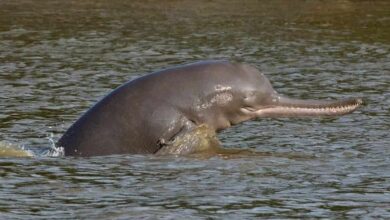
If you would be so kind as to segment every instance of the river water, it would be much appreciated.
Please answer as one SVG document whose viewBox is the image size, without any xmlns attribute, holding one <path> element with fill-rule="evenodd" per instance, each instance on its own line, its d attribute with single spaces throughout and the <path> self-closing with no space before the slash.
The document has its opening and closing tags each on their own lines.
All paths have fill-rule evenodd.
<svg viewBox="0 0 390 220">
<path fill-rule="evenodd" d="M 286 0 L 270 1 L 240 0 L 224 1 L 122 1 L 118 0 L 52 1 L 0 1 L 0 153 L 0 219 L 173 219 L 332 218 L 390 219 L 390 1 L 306 1 Z M 224 146 L 264 152 L 264 156 L 246 155 L 231 157 L 194 158 L 144 155 L 126 155 L 85 158 L 63 157 L 53 144 L 80 115 L 104 95 L 126 81 L 163 68 L 208 59 L 225 59 L 244 62 L 254 65 L 267 75 L 278 92 L 297 98 L 332 99 L 347 97 L 362 97 L 365 103 L 357 112 L 339 118 L 265 119 L 246 122 L 226 130 L 218 135 Z M 17 157 L 25 154 L 33 157 Z"/>
</svg>

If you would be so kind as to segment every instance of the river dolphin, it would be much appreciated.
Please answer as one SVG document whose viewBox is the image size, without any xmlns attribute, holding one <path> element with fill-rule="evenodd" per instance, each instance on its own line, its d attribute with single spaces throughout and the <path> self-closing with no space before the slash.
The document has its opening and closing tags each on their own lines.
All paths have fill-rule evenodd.
<svg viewBox="0 0 390 220">
<path fill-rule="evenodd" d="M 89 156 L 119 154 L 152 154 L 164 150 L 180 136 L 185 138 L 187 134 L 198 134 L 195 129 L 204 126 L 216 132 L 248 120 L 256 118 L 277 117 L 326 116 L 337 116 L 351 113 L 362 103 L 362 99 L 356 98 L 334 101 L 299 100 L 286 97 L 281 95 L 275 91 L 266 76 L 251 65 L 226 61 L 204 61 L 171 68 L 149 74 L 130 81 L 115 89 L 92 107 L 77 120 L 55 144 L 59 147 L 64 147 L 65 155 L 76 156 Z M 192 147 L 197 147 L 190 143 L 184 143 Z"/>
</svg>

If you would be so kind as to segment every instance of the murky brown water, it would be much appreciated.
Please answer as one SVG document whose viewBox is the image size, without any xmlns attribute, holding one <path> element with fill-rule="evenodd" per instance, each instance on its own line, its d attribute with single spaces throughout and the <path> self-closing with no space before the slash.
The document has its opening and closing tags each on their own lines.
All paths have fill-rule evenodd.
<svg viewBox="0 0 390 220">
<path fill-rule="evenodd" d="M 100 219 L 157 218 L 191 219 L 208 218 L 234 219 L 253 218 L 390 218 L 390 109 L 390 1 L 220 1 L 107 1 L 19 1 L 0 1 L 0 151 L 10 145 L 23 146 L 37 156 L 32 158 L 0 157 L 0 218 Z M 242 61 L 256 66 L 267 74 L 279 92 L 293 97 L 319 99 L 363 96 L 366 104 L 358 112 L 336 119 L 276 119 L 249 121 L 218 134 L 224 146 L 255 150 L 265 153 L 228 158 L 218 157 L 203 159 L 129 155 L 74 159 L 54 156 L 52 145 L 78 116 L 109 91 L 130 79 L 166 67 L 207 59 L 226 59 Z"/>
</svg>

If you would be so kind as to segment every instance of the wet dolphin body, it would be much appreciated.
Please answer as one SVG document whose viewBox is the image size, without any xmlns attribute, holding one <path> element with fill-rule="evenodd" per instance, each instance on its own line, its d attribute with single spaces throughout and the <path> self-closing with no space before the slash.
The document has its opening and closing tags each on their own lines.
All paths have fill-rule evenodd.
<svg viewBox="0 0 390 220">
<path fill-rule="evenodd" d="M 361 99 L 349 99 L 337 101 L 322 101 L 290 99 L 279 94 L 273 89 L 268 79 L 255 68 L 249 65 L 224 61 L 205 61 L 164 70 L 147 75 L 128 82 L 113 91 L 96 104 L 71 126 L 57 143 L 58 147 L 64 147 L 65 155 L 82 156 L 88 156 L 118 154 L 140 154 L 155 153 L 163 149 L 178 137 L 192 132 L 201 126 L 205 125 L 213 131 L 219 131 L 244 121 L 256 118 L 269 117 L 331 116 L 343 115 L 352 112 L 362 103 Z"/>
</svg>

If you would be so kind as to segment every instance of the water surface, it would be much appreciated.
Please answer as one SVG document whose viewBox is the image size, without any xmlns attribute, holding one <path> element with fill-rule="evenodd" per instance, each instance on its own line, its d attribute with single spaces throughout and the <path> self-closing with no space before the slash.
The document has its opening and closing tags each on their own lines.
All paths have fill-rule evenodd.
<svg viewBox="0 0 390 220">
<path fill-rule="evenodd" d="M 116 1 L 0 1 L 0 144 L 2 150 L 7 146 L 23 147 L 36 156 L 30 158 L 0 157 L 0 218 L 49 218 L 68 219 L 81 218 L 124 219 L 131 218 L 249 218 L 390 218 L 390 110 L 390 3 L 386 1 L 219 1 Z M 226 148 L 234 147 L 264 152 L 263 156 L 246 156 L 230 158 L 216 157 L 205 159 L 143 155 L 127 155 L 87 158 L 71 158 L 57 157 L 52 145 L 81 114 L 108 92 L 130 79 L 167 67 L 207 59 L 225 59 L 250 63 L 266 74 L 278 92 L 297 98 L 330 99 L 349 97 L 363 97 L 365 105 L 353 114 L 333 119 L 266 119 L 247 122 L 224 131 L 218 135 Z"/>
</svg>

